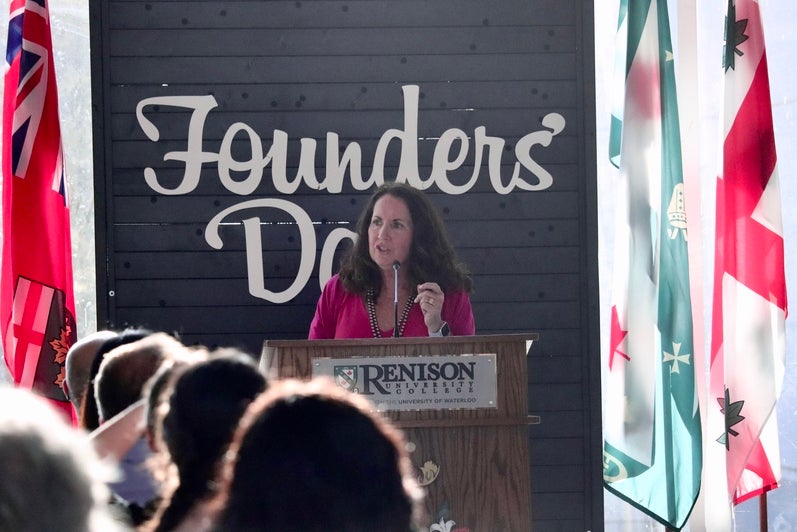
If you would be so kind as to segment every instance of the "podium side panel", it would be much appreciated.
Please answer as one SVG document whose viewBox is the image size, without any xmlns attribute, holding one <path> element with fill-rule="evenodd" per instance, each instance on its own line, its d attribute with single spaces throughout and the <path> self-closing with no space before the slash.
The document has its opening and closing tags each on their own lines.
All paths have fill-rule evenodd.
<svg viewBox="0 0 797 532">
<path fill-rule="evenodd" d="M 429 523 L 438 523 L 440 519 L 456 521 L 454 528 L 466 527 L 474 531 L 509 532 L 526 531 L 531 529 L 531 498 L 528 474 L 529 464 L 527 447 L 528 427 L 518 425 L 497 427 L 459 427 L 416 429 L 405 429 L 405 436 L 414 448 L 411 458 L 420 478 L 425 462 L 431 462 L 440 468 L 437 478 L 427 487 L 426 506 Z"/>
</svg>

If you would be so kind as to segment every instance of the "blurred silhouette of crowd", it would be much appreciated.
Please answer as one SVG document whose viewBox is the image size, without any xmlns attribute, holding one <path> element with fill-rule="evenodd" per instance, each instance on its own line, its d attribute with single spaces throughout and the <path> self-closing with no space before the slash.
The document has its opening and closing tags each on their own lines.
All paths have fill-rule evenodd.
<svg viewBox="0 0 797 532">
<path fill-rule="evenodd" d="M 99 331 L 77 341 L 67 353 L 64 390 L 78 417 L 76 428 L 45 400 L 23 390 L 0 385 L 0 530 L 118 531 L 368 531 L 405 532 L 420 529 L 423 493 L 416 481 L 403 435 L 363 397 L 343 390 L 326 378 L 307 381 L 266 379 L 251 354 L 237 349 L 188 346 L 169 334 L 142 329 Z"/>
</svg>

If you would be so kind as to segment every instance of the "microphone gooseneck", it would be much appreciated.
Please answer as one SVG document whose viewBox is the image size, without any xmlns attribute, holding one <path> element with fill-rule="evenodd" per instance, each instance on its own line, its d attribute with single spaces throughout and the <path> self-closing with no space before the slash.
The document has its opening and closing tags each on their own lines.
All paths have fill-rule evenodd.
<svg viewBox="0 0 797 532">
<path fill-rule="evenodd" d="M 394 273 L 394 328 L 393 337 L 399 337 L 399 331 L 398 308 L 398 271 L 401 265 L 399 261 L 395 260 L 392 265 Z"/>
</svg>

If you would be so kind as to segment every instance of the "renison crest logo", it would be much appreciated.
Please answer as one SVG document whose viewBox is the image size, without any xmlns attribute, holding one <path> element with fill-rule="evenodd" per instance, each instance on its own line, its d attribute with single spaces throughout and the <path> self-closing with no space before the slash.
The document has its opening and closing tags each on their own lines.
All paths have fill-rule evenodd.
<svg viewBox="0 0 797 532">
<path fill-rule="evenodd" d="M 339 366 L 335 365 L 333 369 L 334 379 L 337 385 L 346 390 L 358 393 L 357 385 L 358 381 L 358 370 L 357 366 L 349 365 Z"/>
</svg>

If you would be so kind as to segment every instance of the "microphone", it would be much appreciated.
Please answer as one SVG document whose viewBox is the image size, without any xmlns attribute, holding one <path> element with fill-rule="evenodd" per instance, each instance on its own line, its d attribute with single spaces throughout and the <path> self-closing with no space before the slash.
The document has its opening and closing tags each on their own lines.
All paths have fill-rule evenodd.
<svg viewBox="0 0 797 532">
<path fill-rule="evenodd" d="M 393 337 L 399 337 L 399 329 L 398 306 L 398 271 L 401 265 L 399 261 L 395 260 L 392 265 L 394 273 L 394 330 Z"/>
</svg>

